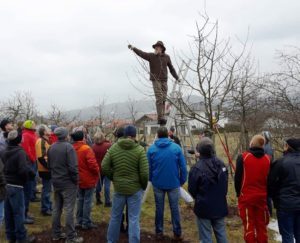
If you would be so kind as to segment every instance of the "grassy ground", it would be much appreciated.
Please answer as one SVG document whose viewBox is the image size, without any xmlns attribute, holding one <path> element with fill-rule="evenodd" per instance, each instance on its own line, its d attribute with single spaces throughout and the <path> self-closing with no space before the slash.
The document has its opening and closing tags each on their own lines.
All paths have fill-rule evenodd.
<svg viewBox="0 0 300 243">
<path fill-rule="evenodd" d="M 190 207 L 181 200 L 181 212 L 183 232 L 186 242 L 199 242 L 197 228 L 194 215 Z M 144 232 L 154 233 L 154 221 L 155 209 L 152 189 L 148 195 L 147 199 L 142 208 L 141 223 L 141 230 Z M 44 217 L 40 215 L 40 203 L 32 203 L 30 210 L 34 215 L 36 220 L 34 225 L 27 226 L 28 231 L 33 234 L 48 230 L 51 228 L 51 217 Z M 243 242 L 243 230 L 241 222 L 238 216 L 233 215 L 233 216 L 227 218 L 226 221 L 228 238 L 230 243 L 238 243 Z M 94 221 L 98 223 L 108 223 L 110 216 L 110 209 L 94 205 L 92 215 Z M 166 200 L 165 221 L 165 233 L 171 237 L 172 235 L 170 212 L 167 201 Z M 237 203 L 234 191 L 232 177 L 229 182 L 229 188 L 228 201 L 230 206 L 234 209 Z M 218 138 L 216 138 L 216 147 L 218 155 L 226 161 L 226 157 Z M 229 143 L 233 148 L 237 141 L 237 135 L 233 134 L 229 138 Z M 3 231 L 3 229 L 0 236 L 0 243 L 6 243 Z M 277 242 L 273 238 L 273 232 L 270 230 L 270 242 L 273 243 Z M 103 229 L 97 229 L 100 231 L 106 231 L 105 224 L 102 224 Z M 169 240 L 164 242 L 170 242 Z"/>
</svg>

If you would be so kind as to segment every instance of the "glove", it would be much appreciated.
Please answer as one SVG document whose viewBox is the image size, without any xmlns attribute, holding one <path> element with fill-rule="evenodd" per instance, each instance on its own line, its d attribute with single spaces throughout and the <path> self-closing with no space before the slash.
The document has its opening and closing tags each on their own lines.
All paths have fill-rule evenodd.
<svg viewBox="0 0 300 243">
<path fill-rule="evenodd" d="M 128 47 L 131 51 L 134 47 L 132 45 L 128 45 Z"/>
</svg>

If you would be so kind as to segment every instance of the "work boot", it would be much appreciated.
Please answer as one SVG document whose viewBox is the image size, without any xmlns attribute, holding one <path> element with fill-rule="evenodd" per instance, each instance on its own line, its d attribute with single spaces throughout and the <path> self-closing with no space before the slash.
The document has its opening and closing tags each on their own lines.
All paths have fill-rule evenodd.
<svg viewBox="0 0 300 243">
<path fill-rule="evenodd" d="M 33 236 L 28 236 L 26 239 L 22 240 L 17 240 L 16 243 L 32 243 L 36 242 L 36 238 Z"/>
<path fill-rule="evenodd" d="M 162 118 L 158 120 L 158 124 L 161 126 L 165 126 L 167 122 L 168 121 L 164 118 Z"/>
<path fill-rule="evenodd" d="M 36 197 L 36 198 L 30 200 L 30 202 L 34 203 L 42 201 L 41 200 L 41 199 Z"/>
<path fill-rule="evenodd" d="M 81 243 L 85 240 L 81 237 L 76 236 L 76 237 L 72 239 L 68 239 L 64 242 L 67 243 Z"/>
<path fill-rule="evenodd" d="M 34 220 L 28 217 L 26 217 L 24 221 L 24 224 L 34 224 Z"/>
<path fill-rule="evenodd" d="M 112 203 L 110 201 L 109 203 L 105 203 L 104 207 L 110 208 L 111 206 L 112 208 Z"/>
<path fill-rule="evenodd" d="M 65 240 L 66 238 L 66 234 L 65 233 L 61 233 L 60 235 L 52 237 L 52 241 L 56 241 Z"/>
<path fill-rule="evenodd" d="M 52 216 L 52 212 L 49 210 L 47 211 L 46 211 L 40 213 L 44 216 Z"/>
<path fill-rule="evenodd" d="M 98 226 L 96 224 L 92 223 L 90 225 L 86 226 L 83 225 L 82 228 L 82 230 L 89 230 L 98 228 Z"/>
<path fill-rule="evenodd" d="M 96 199 L 96 205 L 102 205 L 104 203 L 100 200 L 102 199 Z"/>
</svg>

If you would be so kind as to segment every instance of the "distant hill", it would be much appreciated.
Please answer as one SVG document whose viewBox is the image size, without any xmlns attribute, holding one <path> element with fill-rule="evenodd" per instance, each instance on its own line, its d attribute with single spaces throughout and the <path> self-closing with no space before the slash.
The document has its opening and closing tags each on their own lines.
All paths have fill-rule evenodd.
<svg viewBox="0 0 300 243">
<path fill-rule="evenodd" d="M 108 104 L 104 106 L 104 114 L 107 116 L 111 117 L 113 116 L 118 119 L 130 119 L 131 117 L 130 108 L 129 110 L 130 102 L 128 101 L 124 102 L 121 102 Z M 151 100 L 145 100 L 137 100 L 134 105 L 135 109 L 137 113 L 136 118 L 138 118 L 145 114 L 150 113 L 154 113 L 156 112 L 155 101 Z M 85 120 L 89 120 L 97 117 L 97 112 L 95 108 L 95 107 L 90 106 L 92 107 L 86 107 L 81 109 L 77 109 L 71 110 L 66 112 L 66 115 L 71 118 L 72 117 L 77 116 L 79 113 L 79 119 L 85 121 Z M 193 96 L 189 97 L 189 102 L 192 103 L 200 102 L 201 100 L 202 99 L 197 96 Z"/>
</svg>

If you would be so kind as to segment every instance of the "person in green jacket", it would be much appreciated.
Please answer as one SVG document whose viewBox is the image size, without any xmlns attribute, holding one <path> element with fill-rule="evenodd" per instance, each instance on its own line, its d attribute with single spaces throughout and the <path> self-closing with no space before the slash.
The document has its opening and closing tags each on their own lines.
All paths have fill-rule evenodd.
<svg viewBox="0 0 300 243">
<path fill-rule="evenodd" d="M 113 243 L 118 242 L 123 211 L 126 203 L 128 204 L 129 228 L 129 243 L 135 243 L 140 242 L 140 224 L 139 226 L 141 205 L 143 193 L 147 186 L 149 175 L 149 167 L 145 151 L 142 146 L 140 146 L 136 140 L 136 136 L 137 132 L 135 127 L 131 125 L 124 128 L 124 137 L 119 139 L 107 152 L 102 162 L 102 173 L 110 179 L 113 183 L 115 192 L 113 198 L 113 202 L 110 221 L 107 234 L 107 243 Z"/>
</svg>

